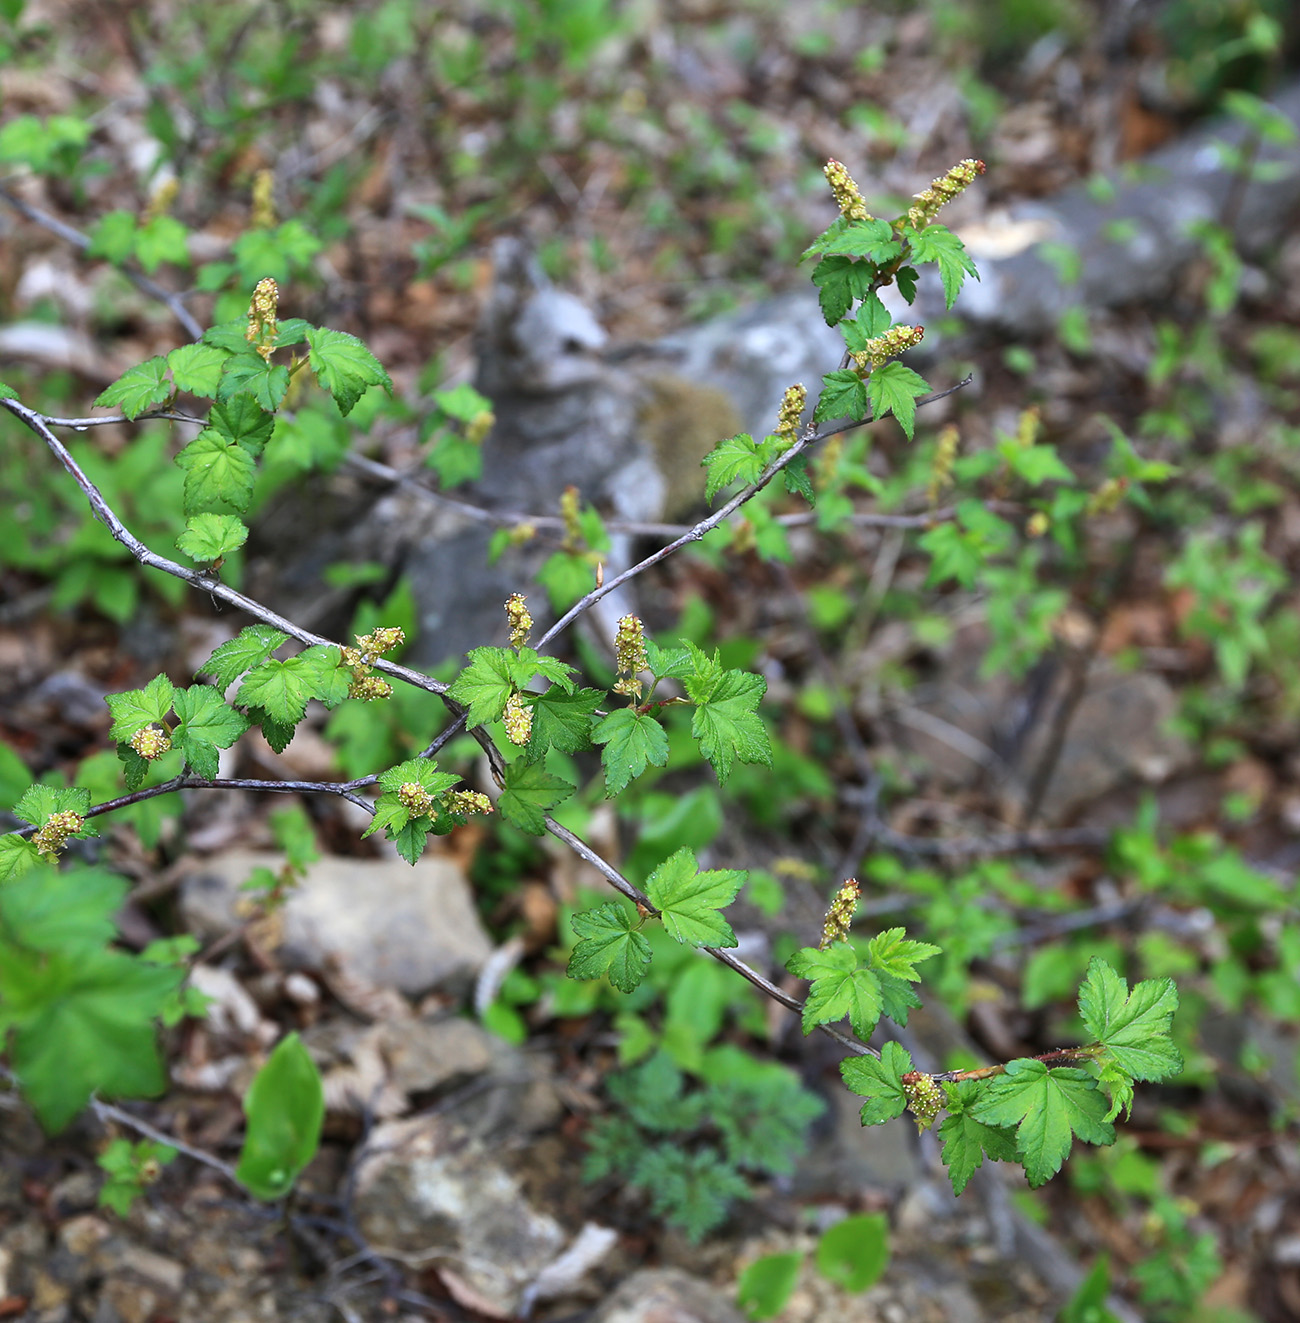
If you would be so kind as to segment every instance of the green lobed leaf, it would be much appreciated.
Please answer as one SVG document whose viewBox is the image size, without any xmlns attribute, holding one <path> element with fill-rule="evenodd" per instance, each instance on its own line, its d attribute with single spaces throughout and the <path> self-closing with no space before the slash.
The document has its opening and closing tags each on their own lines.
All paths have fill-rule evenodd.
<svg viewBox="0 0 1300 1323">
<path fill-rule="evenodd" d="M 467 666 L 462 670 L 448 690 L 449 697 L 467 708 L 467 725 L 472 726 L 482 725 L 500 718 L 510 696 L 516 689 L 513 665 L 513 654 L 510 649 L 497 647 L 478 647 L 469 653 Z"/>
<path fill-rule="evenodd" d="M 642 774 L 648 765 L 665 766 L 668 756 L 668 738 L 663 726 L 652 716 L 632 708 L 621 708 L 610 713 L 596 724 L 592 732 L 592 741 L 603 746 L 602 757 L 606 781 L 605 796 L 609 799 L 621 792 L 629 782 Z"/>
<path fill-rule="evenodd" d="M 699 871 L 695 855 L 686 847 L 677 851 L 654 870 L 646 884 L 646 894 L 660 915 L 666 929 L 678 942 L 695 946 L 733 947 L 737 944 L 734 932 L 718 911 L 734 900 L 745 880 L 743 870 L 717 870 Z"/>
<path fill-rule="evenodd" d="M 505 819 L 531 835 L 542 836 L 546 829 L 545 814 L 573 794 L 574 786 L 546 771 L 540 763 L 531 763 L 521 759 L 506 767 L 503 790 L 497 806 Z"/>
<path fill-rule="evenodd" d="M 758 705 L 766 691 L 766 681 L 760 676 L 737 670 L 728 670 L 723 673 L 705 701 L 698 700 L 692 723 L 692 733 L 698 742 L 702 754 L 713 765 L 719 781 L 725 784 L 737 759 L 745 763 L 771 765 L 771 746 L 767 732 L 756 712 Z"/>
<path fill-rule="evenodd" d="M 120 209 L 105 213 L 90 231 L 90 242 L 85 251 L 88 257 L 101 257 L 115 265 L 120 265 L 133 254 L 136 230 L 136 219 L 133 213 Z"/>
<path fill-rule="evenodd" d="M 392 393 L 392 379 L 368 348 L 357 337 L 325 328 L 312 328 L 306 332 L 310 366 L 320 385 L 332 395 L 342 414 L 346 416 L 369 387 L 379 384 Z"/>
<path fill-rule="evenodd" d="M 143 270 L 151 274 L 165 262 L 187 267 L 190 263 L 188 248 L 188 232 L 185 226 L 174 217 L 163 214 L 151 218 L 138 228 L 134 238 L 134 253 Z"/>
<path fill-rule="evenodd" d="M 855 368 L 836 369 L 822 377 L 823 387 L 814 410 L 814 420 L 819 422 L 844 418 L 863 422 L 868 416 L 868 397 L 866 384 Z"/>
<path fill-rule="evenodd" d="M 395 794 L 405 784 L 418 784 L 433 797 L 443 794 L 461 779 L 454 774 L 439 772 L 435 760 L 431 758 L 411 758 L 387 770 L 378 777 L 378 783 L 383 791 Z"/>
<path fill-rule="evenodd" d="M 243 446 L 226 441 L 215 429 L 208 427 L 199 433 L 176 457 L 175 461 L 185 472 L 183 492 L 183 508 L 186 515 L 201 513 L 215 507 L 229 506 L 239 513 L 245 510 L 251 500 L 255 474 L 255 459 Z"/>
<path fill-rule="evenodd" d="M 595 713 L 606 697 L 604 691 L 585 687 L 570 694 L 555 687 L 544 693 L 530 698 L 534 721 L 525 755 L 532 761 L 540 759 L 553 748 L 566 754 L 592 748 L 592 729 Z"/>
<path fill-rule="evenodd" d="M 865 384 L 867 394 L 871 404 L 873 418 L 881 418 L 887 411 L 894 415 L 909 441 L 913 439 L 916 408 L 915 400 L 929 391 L 929 384 L 913 370 L 896 361 L 889 361 L 873 369 Z"/>
<path fill-rule="evenodd" d="M 571 924 L 579 939 L 570 957 L 566 973 L 573 979 L 594 979 L 608 973 L 611 984 L 624 993 L 630 993 L 641 983 L 651 961 L 650 941 L 639 930 L 641 919 L 620 903 L 608 902 L 596 908 L 575 914 Z"/>
<path fill-rule="evenodd" d="M 811 278 L 819 293 L 819 302 L 827 325 L 835 326 L 844 318 L 855 300 L 864 298 L 870 293 L 877 274 L 875 266 L 869 262 L 859 262 L 846 255 L 831 255 L 823 258 L 814 269 Z"/>
<path fill-rule="evenodd" d="M 941 224 L 932 224 L 919 231 L 908 228 L 904 231 L 913 259 L 919 263 L 932 262 L 937 263 L 945 294 L 946 307 L 951 310 L 967 275 L 979 279 L 976 267 L 959 238 Z"/>
<path fill-rule="evenodd" d="M 876 1125 L 900 1116 L 907 1110 L 908 1100 L 900 1078 L 914 1069 L 910 1054 L 893 1040 L 884 1044 L 879 1059 L 868 1055 L 850 1057 L 841 1062 L 841 1075 L 850 1091 L 868 1098 L 860 1113 L 863 1125 Z"/>
<path fill-rule="evenodd" d="M 221 689 L 225 690 L 241 675 L 265 661 L 289 639 L 287 635 L 264 624 L 256 624 L 244 628 L 238 636 L 217 648 L 209 659 L 195 674 L 215 677 Z"/>
<path fill-rule="evenodd" d="M 235 1177 L 259 1199 L 272 1200 L 286 1195 L 317 1151 L 324 1117 L 324 1093 L 319 1071 L 297 1033 L 291 1033 L 279 1043 L 250 1085 L 243 1102 L 248 1123 Z"/>
<path fill-rule="evenodd" d="M 430 819 L 426 816 L 411 818 L 399 829 L 388 833 L 400 857 L 414 867 L 423 854 L 429 832 Z"/>
<path fill-rule="evenodd" d="M 884 1007 L 879 979 L 872 970 L 859 967 L 856 952 L 846 944 L 838 943 L 825 950 L 803 948 L 795 952 L 787 963 L 787 969 L 797 977 L 811 980 L 811 987 L 804 1003 L 802 1014 L 803 1031 L 806 1035 L 819 1024 L 836 1022 L 847 1015 L 856 1034 L 867 1039 L 874 1030 Z"/>
<path fill-rule="evenodd" d="M 239 445 L 254 457 L 259 456 L 273 434 L 277 418 L 261 408 L 250 395 L 237 395 L 232 398 L 214 403 L 209 415 L 209 429 L 228 442 Z"/>
<path fill-rule="evenodd" d="M 1007 1063 L 1002 1074 L 987 1082 L 981 1099 L 970 1110 L 975 1119 L 996 1127 L 1016 1127 L 1017 1156 L 1023 1162 L 1030 1185 L 1039 1187 L 1057 1173 L 1071 1148 L 1075 1135 L 1089 1143 L 1108 1144 L 1114 1142 L 1114 1127 L 1104 1119 L 1108 1103 L 1092 1074 L 1074 1067 L 1050 1069 L 1039 1061 L 1023 1057 Z"/>
<path fill-rule="evenodd" d="M 97 868 L 76 868 L 63 873 L 41 862 L 36 870 L 0 889 L 0 933 L 15 938 L 23 947 L 46 952 L 61 950 L 71 953 L 104 946 L 116 935 L 114 916 L 123 906 L 129 887 L 125 879 Z"/>
<path fill-rule="evenodd" d="M 42 863 L 42 858 L 36 846 L 29 840 L 14 833 L 0 835 L 0 884 L 23 876 Z"/>
<path fill-rule="evenodd" d="M 133 419 L 143 412 L 161 405 L 171 397 L 173 388 L 167 373 L 167 363 L 163 357 L 153 357 L 127 371 L 100 394 L 95 401 L 95 407 L 119 406 L 125 417 Z"/>
<path fill-rule="evenodd" d="M 707 471 L 706 501 L 711 502 L 719 491 L 738 480 L 747 486 L 756 482 L 761 475 L 764 467 L 758 453 L 758 447 L 750 434 L 741 434 L 719 441 L 701 462 Z"/>
<path fill-rule="evenodd" d="M 1179 1003 L 1177 989 L 1171 978 L 1143 980 L 1129 994 L 1127 982 L 1100 957 L 1093 957 L 1077 1000 L 1082 1020 L 1095 1041 L 1104 1045 L 1112 1062 L 1136 1080 L 1161 1080 L 1181 1071 L 1182 1059 L 1170 1038 L 1172 1019 Z"/>
<path fill-rule="evenodd" d="M 903 927 L 889 929 L 873 937 L 868 943 L 868 960 L 872 968 L 878 972 L 909 981 L 919 981 L 922 976 L 915 969 L 915 964 L 942 954 L 940 947 L 907 938 Z"/>
<path fill-rule="evenodd" d="M 226 514 L 202 513 L 187 519 L 185 532 L 176 539 L 177 545 L 187 556 L 199 563 L 212 564 L 224 558 L 243 545 L 248 536 L 249 530 L 238 517 Z"/>
<path fill-rule="evenodd" d="M 865 352 L 866 342 L 883 334 L 893 325 L 892 318 L 877 294 L 873 292 L 866 296 L 852 319 L 841 322 L 839 329 L 844 336 L 846 347 L 853 352 Z"/>
<path fill-rule="evenodd" d="M 128 741 L 139 731 L 155 723 L 163 723 L 172 707 L 176 691 L 170 680 L 161 674 L 152 679 L 144 688 L 104 696 L 114 719 L 108 736 L 115 741 Z"/>
<path fill-rule="evenodd" d="M 280 406 L 288 390 L 289 372 L 286 366 L 269 361 L 245 345 L 243 352 L 233 354 L 224 361 L 217 391 L 217 399 L 226 403 L 241 396 L 252 399 L 258 406 L 269 414 L 274 413 Z"/>
<path fill-rule="evenodd" d="M 25 791 L 12 810 L 14 815 L 23 821 L 37 827 L 43 826 L 52 814 L 57 812 L 72 811 L 84 817 L 90 806 L 90 791 L 84 787 L 58 788 L 42 784 L 34 784 Z"/>
<path fill-rule="evenodd" d="M 248 719 L 224 702 L 220 691 L 209 685 L 195 685 L 175 692 L 174 706 L 179 722 L 172 735 L 174 746 L 180 748 L 193 771 L 208 780 L 216 779 L 218 767 L 218 750 L 230 747 L 248 728 Z"/>
<path fill-rule="evenodd" d="M 941 1158 L 948 1170 L 954 1193 L 960 1195 L 977 1169 L 982 1165 L 985 1155 L 995 1161 L 1013 1161 L 1017 1158 L 1015 1130 L 990 1126 L 971 1115 L 971 1109 L 982 1094 L 982 1087 L 976 1080 L 943 1084 L 947 1100 L 948 1113 L 937 1129 L 943 1144 Z"/>
<path fill-rule="evenodd" d="M 178 347 L 167 355 L 166 361 L 177 390 L 187 392 L 203 398 L 215 397 L 223 366 L 228 354 L 217 347 L 199 342 Z"/>
</svg>

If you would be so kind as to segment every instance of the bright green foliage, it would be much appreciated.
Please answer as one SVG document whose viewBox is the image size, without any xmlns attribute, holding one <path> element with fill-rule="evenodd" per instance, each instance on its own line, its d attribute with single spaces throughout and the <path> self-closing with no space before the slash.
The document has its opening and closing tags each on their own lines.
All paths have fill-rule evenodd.
<svg viewBox="0 0 1300 1323">
<path fill-rule="evenodd" d="M 555 658 L 543 656 L 530 648 L 478 647 L 469 652 L 469 662 L 449 690 L 449 697 L 466 706 L 468 723 L 472 726 L 482 725 L 501 718 L 511 694 L 525 691 L 535 675 L 541 674 L 570 694 L 574 692 L 573 668 Z"/>
<path fill-rule="evenodd" d="M 1040 1186 L 1056 1174 L 1072 1146 L 1075 1135 L 1089 1143 L 1108 1144 L 1114 1142 L 1114 1131 L 1106 1116 L 1106 1099 L 1092 1075 L 1076 1066 L 1051 1068 L 1033 1059 L 1017 1059 L 1006 1064 L 1004 1072 L 991 1080 L 970 1112 L 975 1119 L 998 1128 L 1016 1127 L 1016 1154 L 1023 1164 L 1031 1187 Z"/>
<path fill-rule="evenodd" d="M 223 691 L 245 672 L 260 665 L 288 640 L 288 636 L 264 624 L 254 624 L 243 629 L 237 637 L 218 647 L 206 663 L 196 671 L 196 675 L 212 675 Z"/>
<path fill-rule="evenodd" d="M 946 306 L 951 310 L 967 276 L 979 277 L 976 268 L 960 240 L 942 225 L 931 224 L 918 231 L 908 227 L 903 230 L 914 260 L 921 263 L 933 262 L 937 264 L 945 293 Z"/>
<path fill-rule="evenodd" d="M 650 715 L 633 708 L 619 708 L 600 720 L 593 729 L 592 739 L 603 746 L 602 757 L 606 780 L 606 797 L 611 798 L 625 789 L 629 782 L 642 774 L 648 765 L 663 766 L 667 761 L 669 748 L 667 734 L 660 722 Z"/>
<path fill-rule="evenodd" d="M 0 886 L 0 1044 L 5 1043 L 24 1093 L 45 1128 L 53 1132 L 67 1126 L 95 1091 L 109 1096 L 138 1097 L 161 1093 L 166 1079 L 157 1048 L 155 1023 L 181 980 L 180 971 L 147 963 L 108 946 L 115 932 L 112 916 L 121 908 L 128 888 L 125 881 L 99 870 L 56 871 L 40 867 Z"/>
<path fill-rule="evenodd" d="M 218 750 L 230 747 L 248 727 L 248 719 L 222 701 L 220 693 L 213 686 L 195 685 L 176 692 L 172 703 L 179 721 L 172 734 L 173 745 L 181 749 L 189 766 L 200 776 L 210 780 L 217 776 Z"/>
<path fill-rule="evenodd" d="M 723 669 L 716 651 L 711 659 L 692 643 L 687 646 L 694 664 L 694 672 L 683 677 L 687 694 L 696 705 L 692 723 L 692 732 L 705 758 L 712 764 L 720 782 L 725 784 L 736 761 L 771 765 L 771 747 L 767 732 L 757 714 L 757 708 L 766 690 L 766 681 L 761 677 L 744 671 Z"/>
<path fill-rule="evenodd" d="M 579 939 L 570 957 L 566 973 L 574 979 L 595 979 L 607 973 L 613 986 L 625 993 L 630 993 L 640 984 L 650 963 L 651 951 L 649 942 L 639 930 L 641 921 L 619 902 L 608 902 L 594 909 L 574 915 L 572 922 Z"/>
<path fill-rule="evenodd" d="M 240 513 L 247 508 L 253 492 L 256 458 L 240 445 L 232 443 L 214 428 L 208 427 L 201 432 L 176 457 L 177 464 L 185 471 L 184 511 L 188 515 L 229 507 Z"/>
<path fill-rule="evenodd" d="M 841 1062 L 841 1073 L 846 1086 L 852 1091 L 868 1098 L 860 1113 L 863 1126 L 879 1124 L 902 1115 L 909 1103 L 901 1080 L 903 1075 L 913 1070 L 910 1054 L 893 1040 L 885 1043 L 878 1059 L 869 1055 L 855 1056 Z"/>
<path fill-rule="evenodd" d="M 943 1143 L 942 1160 L 948 1170 L 954 1193 L 960 1195 L 986 1155 L 993 1161 L 1014 1161 L 1016 1157 L 1016 1138 L 1013 1130 L 988 1124 L 971 1114 L 983 1094 L 983 1088 L 976 1080 L 944 1084 L 947 1115 L 939 1125 L 939 1135 Z"/>
<path fill-rule="evenodd" d="M 591 748 L 593 741 L 593 725 L 596 711 L 606 699 L 605 692 L 585 687 L 569 692 L 557 686 L 544 693 L 527 697 L 533 716 L 530 742 L 525 748 L 525 756 L 531 760 L 541 759 L 551 749 L 571 753 Z"/>
<path fill-rule="evenodd" d="M 1104 1306 L 1110 1291 L 1109 1263 L 1106 1255 L 1101 1255 L 1075 1291 L 1071 1298 L 1059 1315 L 1059 1323 L 1119 1323 L 1117 1317 Z"/>
<path fill-rule="evenodd" d="M 764 467 L 758 446 L 749 434 L 740 434 L 731 438 L 722 440 L 704 457 L 703 464 L 707 471 L 706 500 L 711 502 L 719 491 L 738 480 L 746 486 L 755 483 L 761 475 Z"/>
<path fill-rule="evenodd" d="M 737 1288 L 737 1305 L 750 1319 L 758 1321 L 775 1317 L 785 1306 L 794 1290 L 804 1258 L 798 1252 L 764 1255 L 752 1263 L 741 1273 Z"/>
<path fill-rule="evenodd" d="M 126 1217 L 145 1186 L 153 1183 L 162 1168 L 177 1156 L 176 1148 L 149 1140 L 133 1142 L 119 1137 L 111 1141 L 95 1161 L 108 1175 L 100 1190 L 97 1202 L 100 1207 L 108 1208 L 120 1217 Z"/>
<path fill-rule="evenodd" d="M 402 857 L 413 866 L 423 853 L 430 832 L 443 836 L 464 819 L 461 815 L 450 813 L 440 801 L 443 796 L 460 781 L 456 774 L 437 772 L 435 760 L 415 757 L 384 772 L 378 779 L 382 793 L 376 802 L 374 815 L 362 838 L 383 829 Z M 403 787 L 417 787 L 429 802 L 426 809 L 412 803 L 412 795 Z"/>
<path fill-rule="evenodd" d="M 866 392 L 871 408 L 871 416 L 878 419 L 891 412 L 899 423 L 909 441 L 913 438 L 916 407 L 915 401 L 929 391 L 929 385 L 919 374 L 897 362 L 888 362 L 873 370 L 865 383 Z"/>
<path fill-rule="evenodd" d="M 159 406 L 168 400 L 172 393 L 172 385 L 166 374 L 167 362 L 163 357 L 155 357 L 130 369 L 101 393 L 95 402 L 96 407 L 120 406 L 124 415 L 133 419 L 145 411 Z"/>
<path fill-rule="evenodd" d="M 883 1274 L 889 1262 L 888 1220 L 883 1213 L 869 1213 L 846 1217 L 826 1230 L 819 1239 L 815 1254 L 815 1262 L 822 1275 L 849 1293 L 865 1291 L 875 1284 Z"/>
<path fill-rule="evenodd" d="M 684 848 L 677 851 L 651 874 L 646 884 L 646 895 L 657 909 L 667 931 L 680 943 L 695 946 L 733 947 L 737 944 L 734 932 L 718 911 L 734 900 L 745 880 L 745 872 L 738 870 L 711 870 L 700 872 L 694 855 L 689 849 Z"/>
<path fill-rule="evenodd" d="M 814 420 L 820 422 L 845 418 L 859 420 L 866 418 L 868 407 L 867 387 L 859 373 L 851 369 L 837 369 L 823 376 L 823 388 L 814 412 Z"/>
<path fill-rule="evenodd" d="M 693 1090 L 665 1053 L 658 1053 L 640 1066 L 609 1078 L 609 1094 L 622 1113 L 596 1122 L 589 1134 L 583 1177 L 593 1181 L 612 1176 L 649 1195 L 653 1211 L 681 1229 L 695 1242 L 723 1221 L 733 1201 L 751 1196 L 747 1174 L 764 1175 L 790 1170 L 804 1142 L 807 1127 L 823 1108 L 784 1067 L 758 1061 L 732 1049 L 719 1049 L 707 1057 L 701 1086 Z"/>
<path fill-rule="evenodd" d="M 177 540 L 178 547 L 194 561 L 211 565 L 219 562 L 243 545 L 248 535 L 248 529 L 236 516 L 201 513 L 187 519 L 185 532 Z"/>
<path fill-rule="evenodd" d="M 235 1177 L 258 1198 L 271 1201 L 286 1195 L 317 1150 L 325 1111 L 323 1087 L 318 1069 L 296 1033 L 291 1033 L 279 1043 L 251 1083 L 243 1102 L 248 1125 Z"/>
<path fill-rule="evenodd" d="M 358 400 L 372 385 L 380 385 L 391 393 L 393 383 L 387 372 L 361 341 L 349 334 L 324 328 L 308 328 L 305 338 L 310 348 L 310 366 L 322 387 L 331 393 L 343 416 L 349 414 Z"/>
<path fill-rule="evenodd" d="M 531 835 L 542 836 L 545 831 L 545 815 L 573 794 L 574 786 L 549 772 L 539 763 L 531 763 L 523 758 L 509 765 L 506 771 L 502 793 L 497 806 L 504 818 Z"/>
</svg>

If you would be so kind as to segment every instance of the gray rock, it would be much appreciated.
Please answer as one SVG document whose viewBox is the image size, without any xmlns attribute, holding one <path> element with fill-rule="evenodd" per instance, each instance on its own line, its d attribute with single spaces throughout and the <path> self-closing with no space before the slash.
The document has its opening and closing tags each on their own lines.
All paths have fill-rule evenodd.
<svg viewBox="0 0 1300 1323">
<path fill-rule="evenodd" d="M 373 985 L 417 996 L 433 988 L 460 987 L 469 982 L 491 952 L 491 944 L 475 911 L 469 886 L 461 868 L 445 857 L 425 856 L 414 868 L 399 859 L 375 860 L 327 857 L 311 865 L 305 879 L 289 896 L 283 910 L 283 942 L 278 954 L 289 967 L 319 969 L 334 961 L 349 975 Z M 222 935 L 239 925 L 240 887 L 256 866 L 279 867 L 283 857 L 270 853 L 235 851 L 210 859 L 181 885 L 181 905 L 187 928 L 207 940 Z"/>
<path fill-rule="evenodd" d="M 642 1269 L 625 1280 L 616 1290 L 591 1316 L 591 1323 L 743 1323 L 743 1318 L 730 1299 L 706 1283 L 677 1269 Z"/>
<path fill-rule="evenodd" d="M 569 1238 L 555 1219 L 528 1204 L 517 1180 L 498 1163 L 493 1148 L 444 1117 L 434 1116 L 389 1123 L 376 1127 L 358 1164 L 355 1209 L 357 1222 L 369 1244 L 378 1252 L 416 1266 L 436 1266 L 461 1304 L 501 1317 L 515 1314 L 525 1290 L 558 1256 Z"/>
</svg>

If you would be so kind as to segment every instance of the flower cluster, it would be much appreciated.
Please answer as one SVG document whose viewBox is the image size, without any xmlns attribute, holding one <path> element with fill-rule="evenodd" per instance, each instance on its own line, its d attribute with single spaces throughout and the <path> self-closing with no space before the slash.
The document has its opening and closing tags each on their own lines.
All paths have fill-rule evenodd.
<svg viewBox="0 0 1300 1323">
<path fill-rule="evenodd" d="M 788 387 L 785 391 L 779 408 L 777 426 L 774 434 L 787 444 L 791 444 L 796 440 L 801 419 L 806 404 L 807 392 L 802 383 Z"/>
<path fill-rule="evenodd" d="M 1108 478 L 1090 497 L 1084 513 L 1089 517 L 1114 511 L 1122 501 L 1128 486 L 1128 480 L 1125 476 Z"/>
<path fill-rule="evenodd" d="M 479 791 L 457 790 L 449 793 L 446 798 L 446 806 L 450 812 L 460 814 L 487 814 L 493 811 L 491 802 L 486 795 Z"/>
<path fill-rule="evenodd" d="M 953 470 L 959 447 L 960 438 L 957 426 L 949 424 L 940 431 L 931 465 L 927 490 L 927 503 L 932 507 L 936 506 L 944 490 L 951 485 Z"/>
<path fill-rule="evenodd" d="M 279 290 L 274 279 L 267 277 L 258 282 L 251 300 L 248 315 L 249 325 L 245 334 L 245 339 L 263 359 L 269 361 L 275 347 L 275 340 L 278 332 L 277 317 Z"/>
<path fill-rule="evenodd" d="M 967 188 L 987 168 L 982 160 L 968 158 L 958 163 L 943 176 L 933 180 L 930 186 L 915 196 L 914 205 L 908 210 L 908 221 L 916 229 L 921 229 L 932 221 L 943 206 Z"/>
<path fill-rule="evenodd" d="M 916 1121 L 919 1132 L 929 1128 L 946 1101 L 943 1089 L 930 1075 L 914 1070 L 901 1075 L 901 1081 L 909 1109 Z"/>
<path fill-rule="evenodd" d="M 866 341 L 863 350 L 852 353 L 852 358 L 860 371 L 879 366 L 919 343 L 924 335 L 924 326 L 895 325 L 881 335 Z"/>
<path fill-rule="evenodd" d="M 858 186 L 842 163 L 833 159 L 827 161 L 823 171 L 832 189 L 834 198 L 842 216 L 850 220 L 869 220 L 873 219 L 866 209 Z"/>
<path fill-rule="evenodd" d="M 172 743 L 170 732 L 164 724 L 153 722 L 136 731 L 129 740 L 130 747 L 143 759 L 151 761 L 160 757 L 171 749 Z"/>
<path fill-rule="evenodd" d="M 250 223 L 254 229 L 269 229 L 276 224 L 276 216 L 273 197 L 274 183 L 274 172 L 269 169 L 258 170 L 253 178 Z"/>
<path fill-rule="evenodd" d="M 51 814 L 44 824 L 32 837 L 32 843 L 46 859 L 53 861 L 68 839 L 85 829 L 85 819 L 73 810 L 63 810 Z"/>
<path fill-rule="evenodd" d="M 514 691 L 507 700 L 503 715 L 503 719 L 508 739 L 517 746 L 522 746 L 528 743 L 531 735 L 533 716 L 532 708 L 524 704 L 519 693 Z"/>
<path fill-rule="evenodd" d="M 393 689 L 389 682 L 371 673 L 373 665 L 383 653 L 404 644 L 406 635 L 399 626 L 377 628 L 369 634 L 356 637 L 356 647 L 344 646 L 341 650 L 342 663 L 352 671 L 353 678 L 349 688 L 349 696 L 367 701 L 391 696 Z"/>
<path fill-rule="evenodd" d="M 522 594 L 514 593 L 504 604 L 510 627 L 510 646 L 518 650 L 527 644 L 533 625 L 533 619 L 526 605 L 526 600 Z"/>
<path fill-rule="evenodd" d="M 434 808 L 434 802 L 426 788 L 417 782 L 405 782 L 399 788 L 397 794 L 399 802 L 414 816 L 431 815 Z"/>
<path fill-rule="evenodd" d="M 825 950 L 834 942 L 847 940 L 859 898 L 859 884 L 856 879 L 848 879 L 843 883 L 825 916 L 819 949 Z"/>
<path fill-rule="evenodd" d="M 621 618 L 618 623 L 615 644 L 616 663 L 619 677 L 614 686 L 614 691 L 639 701 L 642 691 L 642 684 L 639 678 L 640 673 L 650 668 L 645 646 L 643 624 L 636 615 L 628 615 Z"/>
</svg>

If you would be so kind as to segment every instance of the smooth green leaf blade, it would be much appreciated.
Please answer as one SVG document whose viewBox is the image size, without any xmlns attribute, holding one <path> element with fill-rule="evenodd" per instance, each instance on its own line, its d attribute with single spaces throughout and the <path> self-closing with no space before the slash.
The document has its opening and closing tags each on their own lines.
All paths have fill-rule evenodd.
<svg viewBox="0 0 1300 1323">
<path fill-rule="evenodd" d="M 846 1085 L 851 1091 L 868 1098 L 861 1110 L 862 1125 L 877 1125 L 902 1115 L 907 1110 L 907 1096 L 901 1081 L 902 1076 L 914 1069 L 910 1054 L 897 1043 L 890 1041 L 884 1044 L 879 1060 L 872 1056 L 854 1056 L 841 1062 L 841 1073 Z"/>
<path fill-rule="evenodd" d="M 158 356 L 130 369 L 104 390 L 95 401 L 95 407 L 119 406 L 124 416 L 133 419 L 142 413 L 166 402 L 172 394 L 172 383 L 168 377 L 166 360 Z"/>
<path fill-rule="evenodd" d="M 260 665 L 288 640 L 287 635 L 264 624 L 257 624 L 244 628 L 237 637 L 218 647 L 209 659 L 195 674 L 214 676 L 223 691 L 245 672 Z"/>
<path fill-rule="evenodd" d="M 521 759 L 506 767 L 504 788 L 497 806 L 503 817 L 522 830 L 532 835 L 541 836 L 546 830 L 545 815 L 574 793 L 574 786 L 545 770 L 542 765 Z"/>
<path fill-rule="evenodd" d="M 326 328 L 311 328 L 306 332 L 310 366 L 320 385 L 332 395 L 342 414 L 346 416 L 369 387 L 379 384 L 392 393 L 392 379 L 368 348 L 356 337 Z"/>
<path fill-rule="evenodd" d="M 855 1293 L 867 1290 L 879 1280 L 888 1265 L 890 1255 L 888 1221 L 883 1213 L 867 1213 L 846 1217 L 826 1230 L 818 1240 L 815 1255 L 815 1262 L 822 1275 L 845 1291 Z"/>
<path fill-rule="evenodd" d="M 573 915 L 572 925 L 579 938 L 567 966 L 567 976 L 576 979 L 595 979 L 607 973 L 613 986 L 625 993 L 631 993 L 641 982 L 652 958 L 649 940 L 639 930 L 639 918 L 618 902 L 608 902 L 594 909 Z"/>
<path fill-rule="evenodd" d="M 606 779 L 606 797 L 611 798 L 622 791 L 630 781 L 641 775 L 648 765 L 664 766 L 668 757 L 668 738 L 663 726 L 651 715 L 629 708 L 620 708 L 600 720 L 593 729 L 592 738 L 595 743 L 603 745 L 602 758 Z"/>
<path fill-rule="evenodd" d="M 803 1260 L 803 1255 L 797 1252 L 766 1254 L 749 1265 L 741 1274 L 737 1287 L 737 1304 L 747 1317 L 757 1323 L 774 1317 L 783 1310 L 794 1290 Z"/>
<path fill-rule="evenodd" d="M 235 1177 L 258 1198 L 271 1201 L 285 1195 L 317 1151 L 324 1115 L 324 1093 L 318 1069 L 296 1033 L 291 1033 L 279 1043 L 250 1085 L 243 1103 L 247 1121 L 246 1134 Z"/>
<path fill-rule="evenodd" d="M 742 870 L 711 870 L 700 872 L 693 852 L 683 847 L 657 867 L 646 882 L 646 893 L 652 904 L 659 910 L 666 929 L 678 942 L 695 946 L 734 947 L 737 943 L 734 932 L 718 911 L 733 901 L 744 883 L 746 875 Z"/>
</svg>

